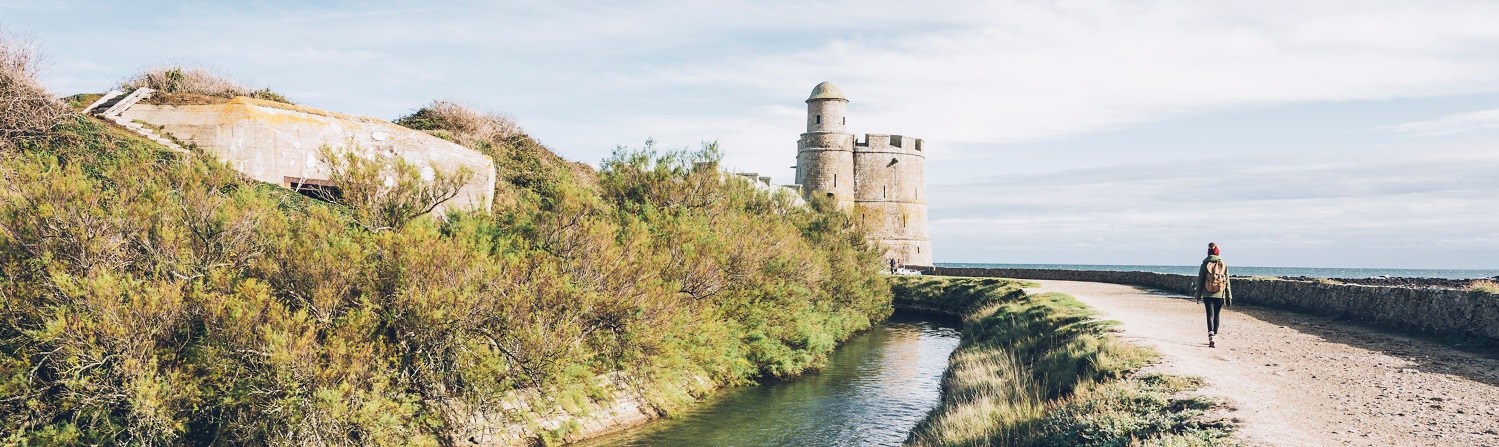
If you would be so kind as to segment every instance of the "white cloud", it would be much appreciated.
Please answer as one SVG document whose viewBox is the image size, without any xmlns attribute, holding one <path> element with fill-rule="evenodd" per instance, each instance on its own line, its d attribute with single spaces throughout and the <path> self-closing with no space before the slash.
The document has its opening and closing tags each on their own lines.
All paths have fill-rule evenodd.
<svg viewBox="0 0 1499 447">
<path fill-rule="evenodd" d="M 1499 158 L 1457 149 L 1422 153 L 1358 147 L 1312 154 L 1290 152 L 1259 157 L 1204 160 L 1168 167 L 1153 163 L 1061 171 L 1040 175 L 997 177 L 985 181 L 931 186 L 934 244 L 943 260 L 954 262 L 1144 263 L 1169 264 L 1190 263 L 1206 240 L 1233 247 L 1239 265 L 1416 267 L 1427 266 L 1491 268 L 1499 247 L 1499 185 Z"/>
<path fill-rule="evenodd" d="M 1435 120 L 1411 122 L 1398 125 L 1393 128 L 1399 132 L 1425 136 L 1432 136 L 1454 134 L 1493 129 L 1499 129 L 1499 109 L 1485 110 L 1451 115 Z"/>
</svg>

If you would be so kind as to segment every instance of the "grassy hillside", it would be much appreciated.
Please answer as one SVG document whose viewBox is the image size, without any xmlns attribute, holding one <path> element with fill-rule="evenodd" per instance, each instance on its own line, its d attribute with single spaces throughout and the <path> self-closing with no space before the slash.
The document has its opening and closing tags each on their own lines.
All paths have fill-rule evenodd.
<svg viewBox="0 0 1499 447">
<path fill-rule="evenodd" d="M 0 444 L 281 445 L 458 445 L 454 432 L 474 414 L 504 414 L 499 399 L 518 388 L 540 388 L 550 395 L 586 395 L 592 376 L 620 370 L 636 378 L 653 405 L 670 412 L 702 390 L 689 377 L 726 385 L 793 375 L 820 366 L 836 343 L 890 313 L 888 285 L 877 277 L 878 256 L 846 216 L 822 202 L 801 208 L 709 169 L 718 159 L 715 147 L 698 151 L 620 150 L 597 171 L 560 159 L 518 130 L 477 134 L 444 122 L 403 120 L 494 156 L 500 176 L 494 212 L 453 212 L 439 218 L 395 219 L 394 225 L 363 225 L 368 216 L 390 216 L 400 189 L 418 186 L 406 179 L 388 190 L 370 174 L 411 169 L 378 160 L 333 180 L 346 190 L 369 191 L 370 200 L 337 204 L 312 200 L 276 186 L 249 181 L 204 153 L 186 158 L 90 118 L 74 117 L 8 145 L 0 160 Z"/>
</svg>

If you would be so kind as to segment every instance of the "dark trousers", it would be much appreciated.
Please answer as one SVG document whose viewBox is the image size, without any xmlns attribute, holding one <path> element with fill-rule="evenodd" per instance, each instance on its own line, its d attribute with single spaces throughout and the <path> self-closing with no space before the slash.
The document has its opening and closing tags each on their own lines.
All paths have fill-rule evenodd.
<svg viewBox="0 0 1499 447">
<path fill-rule="evenodd" d="M 1206 297 L 1202 299 L 1205 306 L 1208 330 L 1211 333 L 1217 334 L 1220 320 L 1219 314 L 1225 302 L 1225 298 L 1214 298 Z"/>
</svg>

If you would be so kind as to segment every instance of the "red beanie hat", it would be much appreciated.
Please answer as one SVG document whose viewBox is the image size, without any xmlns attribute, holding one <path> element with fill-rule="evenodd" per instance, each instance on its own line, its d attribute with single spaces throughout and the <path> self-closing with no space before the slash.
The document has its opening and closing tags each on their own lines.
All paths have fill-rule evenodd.
<svg viewBox="0 0 1499 447">
<path fill-rule="evenodd" d="M 1209 254 L 1212 255 L 1219 255 L 1220 251 L 1216 243 L 1210 243 L 1209 246 Z"/>
</svg>

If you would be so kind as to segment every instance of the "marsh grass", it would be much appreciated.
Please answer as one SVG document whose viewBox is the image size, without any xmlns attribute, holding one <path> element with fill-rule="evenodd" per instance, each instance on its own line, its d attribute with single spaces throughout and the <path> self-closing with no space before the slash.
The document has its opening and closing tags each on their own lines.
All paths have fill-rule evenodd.
<svg viewBox="0 0 1499 447">
<path fill-rule="evenodd" d="M 1196 389 L 1196 379 L 1156 375 L 1130 375 L 1157 356 L 1148 349 L 1123 343 L 1111 334 L 1117 322 L 1095 320 L 1096 313 L 1068 295 L 1056 293 L 1028 294 L 1021 289 L 1034 283 L 994 278 L 893 278 L 897 306 L 915 304 L 961 310 L 965 320 L 962 343 L 953 356 L 943 382 L 944 402 L 913 430 L 906 444 L 917 446 L 1036 445 L 1222 445 L 1228 428 L 1199 422 L 1197 417 L 1213 403 L 1196 398 L 1178 399 L 1170 396 Z"/>
</svg>

